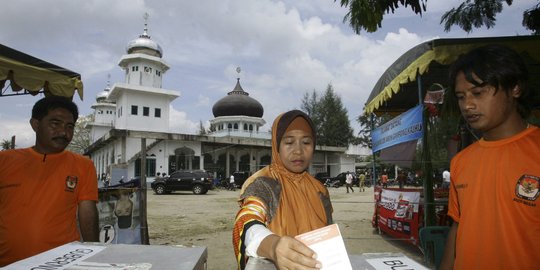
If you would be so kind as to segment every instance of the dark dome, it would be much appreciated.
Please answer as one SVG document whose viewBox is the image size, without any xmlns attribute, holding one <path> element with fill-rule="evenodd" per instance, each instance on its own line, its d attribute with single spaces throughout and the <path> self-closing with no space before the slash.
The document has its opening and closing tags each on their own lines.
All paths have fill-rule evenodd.
<svg viewBox="0 0 540 270">
<path fill-rule="evenodd" d="M 238 79 L 234 90 L 228 93 L 227 96 L 221 99 L 215 103 L 212 109 L 214 117 L 227 116 L 241 116 L 262 117 L 264 112 L 262 105 L 256 100 L 250 97 L 248 93 L 243 90 L 240 84 Z"/>
</svg>

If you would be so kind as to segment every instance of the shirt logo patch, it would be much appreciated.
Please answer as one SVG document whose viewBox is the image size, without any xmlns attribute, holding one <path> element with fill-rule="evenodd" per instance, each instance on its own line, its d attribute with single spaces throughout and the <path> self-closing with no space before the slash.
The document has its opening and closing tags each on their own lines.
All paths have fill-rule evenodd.
<svg viewBox="0 0 540 270">
<path fill-rule="evenodd" d="M 536 176 L 528 175 L 522 175 L 517 182 L 515 192 L 517 197 L 529 201 L 534 201 L 538 198 L 540 194 L 539 190 L 540 186 L 540 178 Z"/>
<path fill-rule="evenodd" d="M 74 191 L 77 185 L 78 179 L 78 177 L 76 176 L 67 176 L 66 178 L 65 187 L 65 191 L 71 192 L 75 192 Z"/>
</svg>

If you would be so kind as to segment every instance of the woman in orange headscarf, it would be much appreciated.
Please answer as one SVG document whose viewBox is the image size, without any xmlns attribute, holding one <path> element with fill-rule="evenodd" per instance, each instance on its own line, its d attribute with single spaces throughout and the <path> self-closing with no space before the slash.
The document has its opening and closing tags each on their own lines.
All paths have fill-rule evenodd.
<svg viewBox="0 0 540 270">
<path fill-rule="evenodd" d="M 293 268 L 300 265 L 308 269 L 317 269 L 322 266 L 316 259 L 316 254 L 309 248 L 294 238 L 294 236 L 323 227 L 332 223 L 332 208 L 328 192 L 325 186 L 309 174 L 307 170 L 311 162 L 315 147 L 315 133 L 311 119 L 304 113 L 298 110 L 292 110 L 277 117 L 272 126 L 272 161 L 270 165 L 258 171 L 245 182 L 240 193 L 239 203 L 241 208 L 237 214 L 233 232 L 233 243 L 239 269 L 244 269 L 255 261 L 266 261 L 259 258 L 270 260 L 278 269 L 285 268 Z"/>
</svg>

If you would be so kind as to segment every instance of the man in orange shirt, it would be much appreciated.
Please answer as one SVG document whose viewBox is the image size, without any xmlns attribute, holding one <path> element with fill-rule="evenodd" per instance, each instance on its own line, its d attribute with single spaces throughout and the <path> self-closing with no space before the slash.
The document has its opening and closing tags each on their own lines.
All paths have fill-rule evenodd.
<svg viewBox="0 0 540 270">
<path fill-rule="evenodd" d="M 65 150 L 72 138 L 78 114 L 77 106 L 69 99 L 63 97 L 51 96 L 39 100 L 33 107 L 30 123 L 36 134 L 36 141 L 33 147 L 0 152 L 0 267 L 37 254 L 67 243 L 80 240 L 94 242 L 99 241 L 98 216 L 96 205 L 97 197 L 97 178 L 95 168 L 91 160 L 75 153 Z"/>
<path fill-rule="evenodd" d="M 448 214 L 455 221 L 449 231 L 445 253 L 440 269 L 538 269 L 539 265 L 537 257 L 540 252 L 540 206 L 538 198 L 540 194 L 540 129 L 527 123 L 526 119 L 530 112 L 527 102 L 530 98 L 530 91 L 527 86 L 528 74 L 525 64 L 516 52 L 506 47 L 498 45 L 490 45 L 474 49 L 457 60 L 450 70 L 451 87 L 455 92 L 462 115 L 470 126 L 483 134 L 481 139 L 464 149 L 452 159 L 449 204 Z"/>
</svg>

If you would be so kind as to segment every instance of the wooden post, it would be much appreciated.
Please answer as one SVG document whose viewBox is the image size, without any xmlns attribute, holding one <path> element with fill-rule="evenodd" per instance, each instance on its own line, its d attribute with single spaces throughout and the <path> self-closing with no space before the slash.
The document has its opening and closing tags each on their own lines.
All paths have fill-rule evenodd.
<svg viewBox="0 0 540 270">
<path fill-rule="evenodd" d="M 141 181 L 140 182 L 140 186 L 141 194 L 139 204 L 139 208 L 141 219 L 141 224 L 140 228 L 141 232 L 141 243 L 144 244 L 149 245 L 149 238 L 147 220 L 147 195 L 146 172 L 146 138 L 141 138 L 141 156 L 140 177 Z"/>
</svg>

